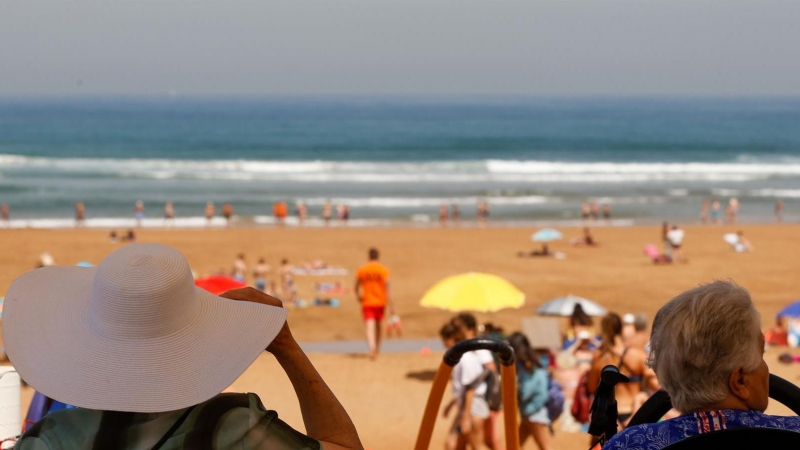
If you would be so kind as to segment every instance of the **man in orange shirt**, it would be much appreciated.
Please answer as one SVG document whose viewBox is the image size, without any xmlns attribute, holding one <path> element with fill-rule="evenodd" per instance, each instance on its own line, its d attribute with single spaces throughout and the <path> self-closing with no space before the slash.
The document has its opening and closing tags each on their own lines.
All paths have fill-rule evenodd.
<svg viewBox="0 0 800 450">
<path fill-rule="evenodd" d="M 354 291 L 362 307 L 362 316 L 366 326 L 366 332 L 370 355 L 370 359 L 374 360 L 377 356 L 380 343 L 381 325 L 386 307 L 388 306 L 390 314 L 394 314 L 394 306 L 389 297 L 388 286 L 389 270 L 378 261 L 379 253 L 377 249 L 373 248 L 369 250 L 369 262 L 361 267 L 357 273 Z"/>
</svg>

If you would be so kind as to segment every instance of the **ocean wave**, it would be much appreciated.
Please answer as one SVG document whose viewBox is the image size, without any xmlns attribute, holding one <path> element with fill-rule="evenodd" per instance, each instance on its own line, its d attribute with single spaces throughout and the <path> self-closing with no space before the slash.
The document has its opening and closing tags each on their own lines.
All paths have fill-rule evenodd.
<svg viewBox="0 0 800 450">
<path fill-rule="evenodd" d="M 490 172 L 518 174 L 522 173 L 535 174 L 623 174 L 641 175 L 654 174 L 664 175 L 675 174 L 760 175 L 800 175 L 800 163 L 788 164 L 752 163 L 702 163 L 698 162 L 678 163 L 623 163 L 601 162 L 574 163 L 568 162 L 522 161 L 488 160 L 487 165 Z"/>
<path fill-rule="evenodd" d="M 281 181 L 311 183 L 407 183 L 422 182 L 437 183 L 498 182 L 521 183 L 610 183 L 664 181 L 752 181 L 780 177 L 800 177 L 800 163 L 766 163 L 744 162 L 712 163 L 653 163 L 569 162 L 490 160 L 415 162 L 297 161 L 209 160 L 52 158 L 0 154 L 0 166 L 6 174 L 46 171 L 49 176 L 58 176 L 59 172 L 74 176 L 99 176 L 164 180 L 181 179 L 240 181 Z"/>
<path fill-rule="evenodd" d="M 491 196 L 489 197 L 426 197 L 420 198 L 398 197 L 343 198 L 311 198 L 304 201 L 308 206 L 320 206 L 329 200 L 334 204 L 346 204 L 352 207 L 395 208 L 422 207 L 435 207 L 456 204 L 460 206 L 464 205 L 475 206 L 479 200 L 484 200 L 493 205 L 530 205 L 561 202 L 560 198 L 540 196 Z"/>
</svg>

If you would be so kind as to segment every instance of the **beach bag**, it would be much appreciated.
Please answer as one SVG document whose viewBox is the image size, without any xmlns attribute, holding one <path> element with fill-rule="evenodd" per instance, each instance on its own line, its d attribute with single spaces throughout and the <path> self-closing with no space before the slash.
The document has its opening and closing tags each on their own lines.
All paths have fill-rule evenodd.
<svg viewBox="0 0 800 450">
<path fill-rule="evenodd" d="M 564 410 L 565 402 L 565 397 L 564 392 L 560 384 L 550 376 L 548 378 L 548 399 L 544 406 L 547 408 L 549 418 L 551 422 L 560 417 Z"/>
<path fill-rule="evenodd" d="M 572 416 L 580 423 L 587 423 L 589 422 L 592 400 L 588 390 L 588 372 L 581 376 L 580 380 L 576 389 L 571 410 Z"/>
</svg>

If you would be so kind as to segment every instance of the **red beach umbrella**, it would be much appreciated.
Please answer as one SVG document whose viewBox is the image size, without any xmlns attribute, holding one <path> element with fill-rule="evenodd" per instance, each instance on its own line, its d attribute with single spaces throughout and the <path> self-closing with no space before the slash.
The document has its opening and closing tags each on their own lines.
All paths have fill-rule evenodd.
<svg viewBox="0 0 800 450">
<path fill-rule="evenodd" d="M 221 294 L 229 290 L 246 287 L 246 283 L 231 277 L 225 276 L 209 276 L 205 277 L 202 277 L 195 280 L 195 284 L 196 286 L 206 290 L 212 294 L 217 295 Z"/>
</svg>

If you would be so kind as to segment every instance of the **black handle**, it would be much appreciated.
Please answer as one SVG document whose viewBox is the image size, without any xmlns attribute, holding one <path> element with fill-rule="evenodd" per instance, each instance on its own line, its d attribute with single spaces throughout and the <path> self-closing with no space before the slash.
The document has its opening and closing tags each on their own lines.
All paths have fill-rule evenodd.
<svg viewBox="0 0 800 450">
<path fill-rule="evenodd" d="M 458 343 L 446 351 L 443 359 L 446 364 L 452 367 L 457 365 L 464 353 L 471 351 L 483 349 L 492 351 L 498 354 L 501 363 L 506 366 L 512 366 L 515 362 L 515 357 L 513 348 L 508 343 L 498 340 L 486 338 L 476 338 L 465 340 Z"/>
</svg>

